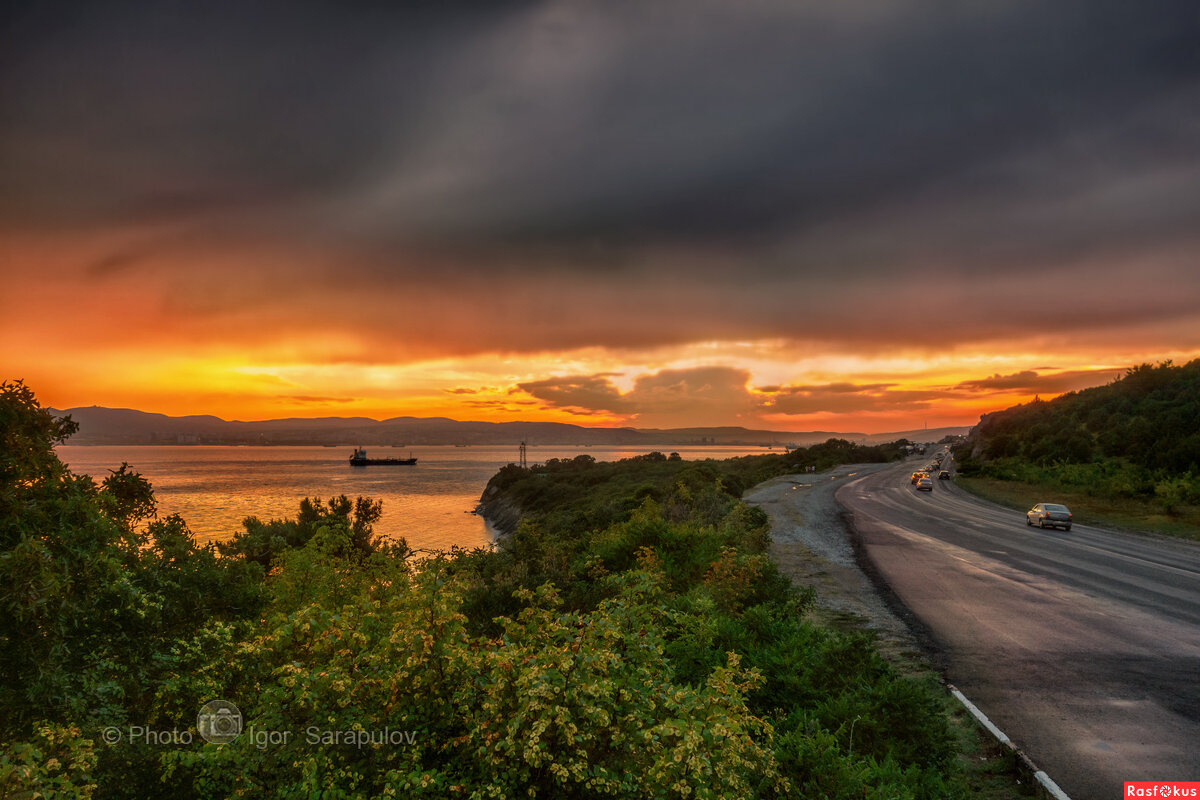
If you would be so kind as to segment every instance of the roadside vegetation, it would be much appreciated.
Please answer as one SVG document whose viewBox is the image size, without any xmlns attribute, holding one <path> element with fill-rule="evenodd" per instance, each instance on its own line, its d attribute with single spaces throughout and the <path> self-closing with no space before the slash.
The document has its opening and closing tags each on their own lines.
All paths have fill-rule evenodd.
<svg viewBox="0 0 1200 800">
<path fill-rule="evenodd" d="M 455 551 L 419 560 L 403 543 L 379 542 L 370 531 L 379 506 L 368 499 L 305 500 L 295 520 L 246 521 L 244 533 L 222 548 L 198 545 L 179 516 L 158 519 L 151 486 L 125 464 L 100 482 L 70 473 L 53 451 L 76 427 L 47 413 L 23 383 L 4 383 L 0 393 L 0 797 L 195 797 L 282 796 L 302 798 L 447 797 L 711 797 L 938 798 L 971 796 L 945 695 L 933 680 L 904 677 L 880 657 L 867 634 L 828 630 L 808 620 L 811 594 L 794 589 L 768 557 L 766 516 L 739 501 L 740 487 L 764 469 L 791 468 L 786 456 L 769 467 L 747 461 L 685 463 L 659 454 L 607 465 L 580 459 L 500 472 L 492 493 L 529 506 L 525 521 L 494 550 Z M 216 698 L 233 702 L 243 715 L 242 735 L 225 744 L 205 742 L 195 730 L 199 709 Z M 852 444 L 828 444 L 794 456 L 811 461 L 857 451 Z"/>
<path fill-rule="evenodd" d="M 597 531 L 625 519 L 647 499 L 662 503 L 680 482 L 690 485 L 718 486 L 724 496 L 738 498 L 747 489 L 773 477 L 800 472 L 810 468 L 819 472 L 841 464 L 885 462 L 904 459 L 906 440 L 867 447 L 837 438 L 823 443 L 783 453 L 748 456 L 722 460 L 684 461 L 676 454 L 655 452 L 615 462 L 598 462 L 588 454 L 569 459 L 551 459 L 529 471 L 511 464 L 501 469 L 489 483 L 483 497 L 485 508 L 505 503 L 519 509 L 522 515 L 559 530 Z"/>
<path fill-rule="evenodd" d="M 1049 401 L 1038 400 L 984 416 L 968 440 L 955 449 L 955 462 L 964 487 L 994 501 L 1024 510 L 1038 501 L 1064 502 L 1072 508 L 1076 520 L 1200 539 L 1200 407 L 1200 359 L 1181 366 L 1144 364 L 1128 370 L 1124 377 L 1105 386 L 1069 393 Z"/>
</svg>

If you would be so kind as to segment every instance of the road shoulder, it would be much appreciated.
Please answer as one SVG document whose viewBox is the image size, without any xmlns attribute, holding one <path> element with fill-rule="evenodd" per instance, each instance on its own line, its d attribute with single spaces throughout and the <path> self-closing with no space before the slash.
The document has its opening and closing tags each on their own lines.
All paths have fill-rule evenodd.
<svg viewBox="0 0 1200 800">
<path fill-rule="evenodd" d="M 931 652 L 914 632 L 907 621 L 899 616 L 862 567 L 841 509 L 834 496 L 837 489 L 848 481 L 890 466 L 882 464 L 842 466 L 823 473 L 805 473 L 781 476 L 762 483 L 745 493 L 745 501 L 762 509 L 771 520 L 771 554 L 782 572 L 798 586 L 813 588 L 817 607 L 813 611 L 821 622 L 845 630 L 867 630 L 875 635 L 879 649 L 889 660 L 906 671 L 930 667 Z"/>
<path fill-rule="evenodd" d="M 796 586 L 812 588 L 815 594 L 814 622 L 845 631 L 866 631 L 873 635 L 878 652 L 902 673 L 916 679 L 943 679 L 932 638 L 879 577 L 870 573 L 870 563 L 858 549 L 844 509 L 834 496 L 840 487 L 857 478 L 893 466 L 886 464 L 840 466 L 827 472 L 786 475 L 771 479 L 748 490 L 742 499 L 766 512 L 771 522 L 771 554 L 781 570 Z M 1011 800 L 1037 793 L 1030 777 L 1019 762 L 1019 755 L 985 732 L 964 706 L 947 694 L 943 706 L 957 741 L 962 765 L 974 797 L 983 800 Z"/>
</svg>

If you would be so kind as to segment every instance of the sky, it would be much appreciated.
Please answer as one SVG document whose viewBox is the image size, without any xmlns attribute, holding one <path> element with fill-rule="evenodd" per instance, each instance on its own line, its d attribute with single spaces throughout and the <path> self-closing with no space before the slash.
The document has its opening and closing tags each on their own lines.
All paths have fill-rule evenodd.
<svg viewBox="0 0 1200 800">
<path fill-rule="evenodd" d="M 944 0 L 642 0 L 456 3 L 163 1 L 54 4 L 19 0 L 0 15 L 0 377 L 24 379 L 50 407 L 97 405 L 238 419 L 402 415 L 651 427 L 715 426 L 868 432 L 972 424 L 986 411 L 1114 380 L 1133 364 L 1200 357 L 1200 4 L 1192 0 L 1076 0 L 955 3 Z"/>
</svg>

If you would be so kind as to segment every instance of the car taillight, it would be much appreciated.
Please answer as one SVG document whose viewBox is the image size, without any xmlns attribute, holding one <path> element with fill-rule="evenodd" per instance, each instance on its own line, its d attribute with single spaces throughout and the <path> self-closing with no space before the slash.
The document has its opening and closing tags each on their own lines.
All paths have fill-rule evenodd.
<svg viewBox="0 0 1200 800">
<path fill-rule="evenodd" d="M 1042 514 L 1043 519 L 1044 518 L 1049 518 L 1050 514 L 1048 511 L 1044 511 Z"/>
</svg>

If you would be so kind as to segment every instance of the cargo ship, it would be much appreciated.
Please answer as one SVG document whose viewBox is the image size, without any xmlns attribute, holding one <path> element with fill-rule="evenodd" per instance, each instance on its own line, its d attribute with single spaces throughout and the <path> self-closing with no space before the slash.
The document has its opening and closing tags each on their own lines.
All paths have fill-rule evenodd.
<svg viewBox="0 0 1200 800">
<path fill-rule="evenodd" d="M 355 449 L 353 453 L 349 458 L 349 465 L 354 466 L 383 465 L 415 465 L 417 462 L 417 458 L 411 456 L 411 452 L 409 458 L 368 458 L 366 452 L 365 448 L 360 447 Z"/>
</svg>

